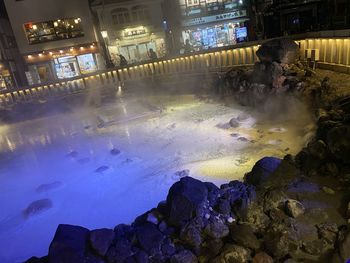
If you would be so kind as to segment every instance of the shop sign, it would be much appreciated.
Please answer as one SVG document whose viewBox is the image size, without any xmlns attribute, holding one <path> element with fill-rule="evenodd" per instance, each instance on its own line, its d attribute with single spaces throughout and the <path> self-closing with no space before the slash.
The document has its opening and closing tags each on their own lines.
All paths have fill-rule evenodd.
<svg viewBox="0 0 350 263">
<path fill-rule="evenodd" d="M 128 29 L 123 30 L 123 37 L 126 38 L 142 37 L 146 35 L 147 35 L 147 31 L 145 27 L 140 27 L 136 28 Z"/>
<path fill-rule="evenodd" d="M 247 11 L 245 10 L 238 10 L 227 13 L 221 14 L 203 17 L 194 18 L 192 19 L 188 19 L 182 22 L 182 25 L 185 26 L 192 26 L 197 25 L 214 22 L 238 18 L 247 16 Z"/>
</svg>

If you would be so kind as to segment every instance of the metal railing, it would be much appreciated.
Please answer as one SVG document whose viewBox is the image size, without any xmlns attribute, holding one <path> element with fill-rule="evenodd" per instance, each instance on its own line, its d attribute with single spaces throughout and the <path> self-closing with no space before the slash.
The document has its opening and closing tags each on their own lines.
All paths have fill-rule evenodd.
<svg viewBox="0 0 350 263">
<path fill-rule="evenodd" d="M 214 71 L 221 71 L 226 68 L 242 65 L 251 65 L 258 61 L 258 59 L 255 53 L 261 43 L 259 42 L 242 43 L 240 45 L 205 51 L 205 52 L 165 59 L 161 59 L 152 62 L 120 68 L 103 71 L 89 76 L 83 76 L 76 78 L 63 81 L 59 81 L 45 85 L 28 87 L 21 90 L 0 94 L 0 108 L 9 106 L 19 102 L 25 102 L 33 100 L 53 98 L 81 92 L 93 86 L 97 85 L 102 87 L 108 85 L 113 85 L 117 86 L 124 82 L 131 81 L 135 81 L 175 74 L 196 73 L 200 73 Z M 350 74 L 350 30 L 345 30 L 341 31 L 321 32 L 290 37 L 298 42 L 300 47 L 300 59 L 305 61 L 305 50 L 310 49 L 318 49 L 320 54 L 318 65 L 321 68 L 329 69 Z"/>
</svg>

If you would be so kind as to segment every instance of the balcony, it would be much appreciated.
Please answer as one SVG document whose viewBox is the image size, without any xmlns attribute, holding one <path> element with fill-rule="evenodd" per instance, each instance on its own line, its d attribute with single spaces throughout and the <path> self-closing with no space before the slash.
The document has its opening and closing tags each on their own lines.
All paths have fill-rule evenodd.
<svg viewBox="0 0 350 263">
<path fill-rule="evenodd" d="M 186 7 L 187 6 L 182 6 L 182 16 L 185 17 L 189 17 L 193 18 L 198 17 L 211 15 L 220 14 L 233 11 L 234 10 L 241 9 L 245 9 L 246 7 L 245 1 L 229 1 L 231 2 L 217 3 L 209 3 L 196 6 Z"/>
</svg>

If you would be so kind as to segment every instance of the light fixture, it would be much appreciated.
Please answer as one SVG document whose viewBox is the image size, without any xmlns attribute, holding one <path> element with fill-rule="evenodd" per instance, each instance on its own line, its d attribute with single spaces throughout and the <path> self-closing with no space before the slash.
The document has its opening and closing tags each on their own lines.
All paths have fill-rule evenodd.
<svg viewBox="0 0 350 263">
<path fill-rule="evenodd" d="M 58 51 L 62 54 L 63 52 L 63 50 Z"/>
<path fill-rule="evenodd" d="M 32 26 L 33 30 L 37 30 L 37 25 L 34 25 Z"/>
<path fill-rule="evenodd" d="M 84 47 L 80 47 L 80 50 L 84 50 Z"/>
<path fill-rule="evenodd" d="M 39 53 L 39 57 L 42 57 L 44 55 L 41 53 Z"/>
<path fill-rule="evenodd" d="M 96 47 L 93 45 L 90 46 L 91 50 L 92 49 Z"/>
<path fill-rule="evenodd" d="M 73 46 L 72 48 L 71 46 L 70 51 L 73 52 L 74 50 Z"/>
<path fill-rule="evenodd" d="M 101 34 L 104 39 L 108 38 L 108 32 L 104 30 L 105 31 L 101 31 Z"/>
<path fill-rule="evenodd" d="M 53 52 L 49 52 L 49 55 L 53 55 Z"/>
<path fill-rule="evenodd" d="M 74 22 L 76 24 L 80 23 L 79 22 L 79 19 L 75 19 Z"/>
<path fill-rule="evenodd" d="M 28 59 L 31 59 L 32 57 L 32 55 L 28 55 Z"/>
<path fill-rule="evenodd" d="M 58 26 L 58 22 L 55 21 L 54 23 L 54 27 L 57 27 Z"/>
</svg>

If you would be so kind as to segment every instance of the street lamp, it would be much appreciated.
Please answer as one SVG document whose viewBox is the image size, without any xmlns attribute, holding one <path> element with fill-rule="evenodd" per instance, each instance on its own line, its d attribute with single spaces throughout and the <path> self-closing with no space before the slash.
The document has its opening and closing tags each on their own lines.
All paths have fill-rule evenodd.
<svg viewBox="0 0 350 263">
<path fill-rule="evenodd" d="M 105 29 L 104 31 L 101 31 L 101 36 L 102 34 L 103 39 L 107 39 L 108 37 L 108 33 Z"/>
<path fill-rule="evenodd" d="M 114 66 L 111 60 L 111 56 L 109 50 L 108 43 L 109 45 L 108 41 L 109 42 L 108 36 L 108 32 L 107 30 L 103 30 L 102 32 L 101 30 L 101 35 L 104 41 L 104 44 L 106 55 L 107 68 L 110 68 Z"/>
</svg>

